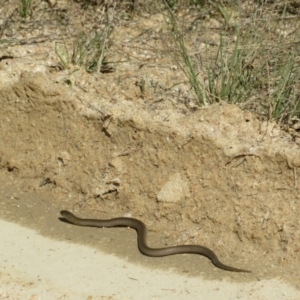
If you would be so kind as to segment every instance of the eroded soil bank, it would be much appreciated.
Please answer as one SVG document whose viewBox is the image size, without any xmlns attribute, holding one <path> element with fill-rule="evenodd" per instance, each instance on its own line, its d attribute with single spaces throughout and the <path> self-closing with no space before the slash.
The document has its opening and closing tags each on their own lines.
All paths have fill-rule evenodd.
<svg viewBox="0 0 300 300">
<path fill-rule="evenodd" d="M 299 148 L 289 135 L 279 130 L 275 124 L 261 123 L 253 115 L 234 106 L 222 103 L 203 108 L 189 115 L 183 116 L 175 112 L 166 118 L 164 110 L 156 111 L 145 108 L 142 104 L 124 100 L 108 101 L 71 88 L 54 80 L 50 73 L 46 75 L 25 71 L 15 83 L 1 87 L 1 141 L 0 148 L 1 174 L 18 185 L 21 190 L 46 193 L 51 199 L 51 206 L 69 209 L 82 217 L 105 218 L 120 216 L 132 216 L 143 220 L 148 226 L 151 234 L 159 237 L 156 245 L 199 244 L 212 248 L 226 261 L 232 265 L 250 269 L 260 277 L 267 278 L 280 276 L 297 285 L 299 281 L 299 220 L 299 183 L 297 172 L 300 163 Z"/>
</svg>

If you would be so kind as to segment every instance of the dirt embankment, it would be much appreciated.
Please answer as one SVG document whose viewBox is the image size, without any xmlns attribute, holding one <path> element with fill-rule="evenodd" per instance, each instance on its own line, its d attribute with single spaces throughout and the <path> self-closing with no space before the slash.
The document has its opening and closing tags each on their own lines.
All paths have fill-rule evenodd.
<svg viewBox="0 0 300 300">
<path fill-rule="evenodd" d="M 300 164 L 299 146 L 286 134 L 278 129 L 275 124 L 261 123 L 252 115 L 233 106 L 222 103 L 203 108 L 187 116 L 174 113 L 166 118 L 163 109 L 159 112 L 145 109 L 141 104 L 123 100 L 113 102 L 85 95 L 83 91 L 75 91 L 43 75 L 24 72 L 18 82 L 1 88 L 0 159 L 2 171 L 17 179 L 22 189 L 44 191 L 54 195 L 58 205 L 71 209 L 81 216 L 99 217 L 103 211 L 109 217 L 128 215 L 144 220 L 152 231 L 158 232 L 166 238 L 165 243 L 170 245 L 183 243 L 202 244 L 214 249 L 225 259 L 235 261 L 242 265 L 269 276 L 276 276 L 286 270 L 295 275 L 299 264 L 299 203 L 297 168 Z M 298 277 L 292 277 L 295 283 Z"/>
</svg>

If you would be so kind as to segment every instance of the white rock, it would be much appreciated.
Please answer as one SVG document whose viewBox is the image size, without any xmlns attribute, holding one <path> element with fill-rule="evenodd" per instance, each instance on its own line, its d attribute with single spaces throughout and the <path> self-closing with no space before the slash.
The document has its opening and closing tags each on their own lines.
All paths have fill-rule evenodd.
<svg viewBox="0 0 300 300">
<path fill-rule="evenodd" d="M 184 198 L 188 192 L 188 184 L 182 179 L 180 174 L 176 173 L 171 176 L 170 177 L 168 181 L 161 189 L 157 195 L 157 200 L 160 202 L 169 202 L 167 203 L 177 202 Z"/>
</svg>

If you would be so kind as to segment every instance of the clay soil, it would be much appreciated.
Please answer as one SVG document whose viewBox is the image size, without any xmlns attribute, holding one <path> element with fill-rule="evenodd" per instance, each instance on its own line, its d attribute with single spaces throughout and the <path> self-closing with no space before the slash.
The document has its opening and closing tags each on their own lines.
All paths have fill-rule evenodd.
<svg viewBox="0 0 300 300">
<path fill-rule="evenodd" d="M 299 273 L 300 261 L 299 186 L 300 149 L 295 139 L 272 122 L 263 121 L 255 114 L 224 102 L 198 107 L 191 90 L 186 82 L 172 89 L 176 82 L 183 82 L 183 72 L 173 62 L 167 51 L 163 51 L 164 41 L 158 36 L 159 28 L 163 30 L 165 21 L 161 14 L 137 14 L 129 20 L 121 18 L 115 27 L 111 51 L 114 61 L 122 61 L 107 73 L 87 73 L 82 67 L 72 66 L 63 71 L 55 50 L 55 43 L 61 42 L 61 26 L 49 21 L 64 14 L 68 17 L 68 30 L 79 30 L 88 25 L 89 13 L 94 16 L 94 7 L 83 14 L 79 4 L 59 1 L 56 7 L 50 8 L 45 1 L 35 7 L 36 13 L 42 20 L 33 31 L 30 22 L 19 23 L 19 28 L 6 29 L 1 37 L 7 41 L 1 45 L 0 66 L 0 173 L 2 182 L 6 182 L 11 190 L 33 195 L 24 198 L 13 193 L 1 207 L 1 217 L 30 226 L 49 234 L 53 227 L 53 219 L 33 222 L 32 215 L 41 217 L 51 211 L 55 216 L 62 209 L 67 209 L 82 217 L 91 218 L 110 218 L 120 216 L 130 216 L 143 220 L 149 228 L 149 243 L 154 246 L 189 244 L 200 244 L 213 249 L 224 263 L 251 270 L 252 274 L 233 275 L 232 280 L 256 280 L 270 278 L 281 278 L 297 287 L 300 283 Z M 190 271 L 183 268 L 180 258 L 168 261 L 177 271 L 196 276 L 201 265 Z M 208 276 L 221 279 L 224 273 L 208 273 L 214 266 L 207 262 Z M 40 194 L 46 198 L 41 205 L 29 207 L 31 199 L 35 204 Z M 16 212 L 16 198 L 27 210 Z M 120 243 L 126 245 L 126 238 L 120 235 Z M 5 12 L 8 17 L 15 7 Z"/>
</svg>

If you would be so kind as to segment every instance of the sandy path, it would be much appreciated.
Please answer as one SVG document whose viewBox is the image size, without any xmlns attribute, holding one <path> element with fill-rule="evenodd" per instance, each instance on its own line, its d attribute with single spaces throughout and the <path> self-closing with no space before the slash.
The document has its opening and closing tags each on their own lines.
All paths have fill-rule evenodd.
<svg viewBox="0 0 300 300">
<path fill-rule="evenodd" d="M 293 300 L 300 299 L 300 292 L 284 283 L 275 280 L 269 281 L 258 281 L 250 283 L 234 283 L 215 281 L 207 281 L 202 278 L 193 278 L 175 274 L 170 271 L 150 270 L 130 263 L 125 260 L 99 251 L 88 247 L 54 240 L 41 236 L 34 231 L 6 221 L 0 220 L 0 238 L 1 242 L 0 253 L 0 287 L 0 299 L 67 299 L 78 300 L 88 299 L 92 300 L 101 299 L 204 299 L 268 299 Z"/>
</svg>

